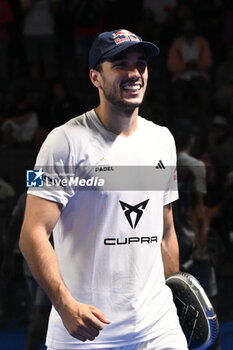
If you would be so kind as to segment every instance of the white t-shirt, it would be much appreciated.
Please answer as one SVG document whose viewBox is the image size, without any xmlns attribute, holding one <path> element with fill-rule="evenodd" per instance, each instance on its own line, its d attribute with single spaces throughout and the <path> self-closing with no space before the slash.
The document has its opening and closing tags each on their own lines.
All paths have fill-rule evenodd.
<svg viewBox="0 0 233 350">
<path fill-rule="evenodd" d="M 138 116 L 138 128 L 130 137 L 118 136 L 106 130 L 93 110 L 92 110 L 53 130 L 49 135 L 42 146 L 36 162 L 37 167 L 46 169 L 46 165 L 50 165 L 58 178 L 65 175 L 61 170 L 67 165 L 74 167 L 91 166 L 93 172 L 99 175 L 102 169 L 107 179 L 120 166 L 133 166 L 132 178 L 138 178 L 137 184 L 143 183 L 142 174 L 134 167 L 149 166 L 150 170 L 164 174 L 169 172 L 168 181 L 160 190 L 128 190 L 120 186 L 114 190 L 105 190 L 104 186 L 96 189 L 82 190 L 80 185 L 77 189 L 61 186 L 59 190 L 44 188 L 36 190 L 30 188 L 29 193 L 61 203 L 63 207 L 60 218 L 54 229 L 54 244 L 60 268 L 64 281 L 74 298 L 83 303 L 94 305 L 106 314 L 111 321 L 94 341 L 81 342 L 69 335 L 54 307 L 50 316 L 47 337 L 47 346 L 56 349 L 101 349 L 126 345 L 148 340 L 164 334 L 165 330 L 180 328 L 170 289 L 165 284 L 160 244 L 163 236 L 163 206 L 177 199 L 178 195 L 171 183 L 177 183 L 173 171 L 176 161 L 176 154 L 173 138 L 167 128 L 158 126 Z"/>
<path fill-rule="evenodd" d="M 182 55 L 183 61 L 185 64 L 189 61 L 194 60 L 198 61 L 198 55 L 197 42 L 195 39 L 192 43 L 188 43 L 184 40 L 182 40 Z M 190 69 L 181 73 L 180 78 L 184 79 L 185 80 L 190 80 L 195 76 L 201 76 L 201 74 L 198 70 L 194 68 L 195 69 Z"/>
</svg>

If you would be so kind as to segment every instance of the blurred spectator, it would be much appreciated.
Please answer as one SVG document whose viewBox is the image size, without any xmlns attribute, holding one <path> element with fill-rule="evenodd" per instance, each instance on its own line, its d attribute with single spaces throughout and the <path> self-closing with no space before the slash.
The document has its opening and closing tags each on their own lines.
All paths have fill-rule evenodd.
<svg viewBox="0 0 233 350">
<path fill-rule="evenodd" d="M 225 0 L 225 13 L 224 20 L 223 35 L 223 39 L 226 45 L 228 46 L 232 46 L 233 44 L 233 5 L 232 0 Z"/>
<path fill-rule="evenodd" d="M 216 74 L 215 85 L 215 99 L 217 111 L 221 113 L 228 113 L 232 115 L 233 115 L 233 45 L 229 48 L 226 60 L 222 62 L 218 69 Z"/>
<path fill-rule="evenodd" d="M 174 103 L 175 111 L 178 116 L 182 116 L 185 112 L 190 111 L 190 98 L 196 95 L 197 103 L 195 100 L 195 105 L 198 104 L 198 112 L 205 114 L 209 112 L 210 83 L 209 82 L 209 70 L 212 64 L 212 56 L 208 42 L 201 36 L 197 35 L 195 22 L 190 18 L 184 20 L 182 27 L 182 36 L 175 40 L 169 49 L 168 60 L 168 68 L 172 75 L 172 95 Z"/>
<path fill-rule="evenodd" d="M 0 176 L 0 201 L 3 201 L 8 199 L 12 199 L 14 197 L 15 193 L 15 192 L 11 185 L 2 178 Z"/>
<path fill-rule="evenodd" d="M 216 165 L 222 168 L 226 173 L 233 170 L 233 160 L 232 156 L 233 144 L 233 140 L 232 131 L 228 122 L 226 118 L 221 115 L 216 115 L 212 121 L 208 137 L 208 145 L 207 150 L 210 154 L 214 161 Z"/>
<path fill-rule="evenodd" d="M 205 196 L 204 201 L 206 209 L 206 220 L 208 228 L 208 247 L 211 254 L 212 259 L 214 266 L 219 267 L 226 257 L 226 250 L 225 243 L 223 237 L 222 232 L 216 224 L 217 221 L 222 210 L 222 205 L 225 199 L 225 190 L 224 185 L 226 181 L 226 175 L 223 167 L 218 166 L 217 167 L 209 153 L 206 152 L 202 154 L 201 159 L 204 163 L 206 167 L 206 176 L 207 192 Z"/>
<path fill-rule="evenodd" d="M 77 73 L 79 81 L 82 81 L 83 85 L 86 81 L 87 83 L 86 76 L 88 69 L 88 61 L 89 51 L 91 46 L 97 35 L 103 31 L 104 27 L 103 21 L 102 4 L 101 0 L 92 1 L 94 0 L 70 0 L 70 11 L 72 11 L 74 24 L 75 50 Z"/>
<path fill-rule="evenodd" d="M 60 0 L 60 1 L 55 17 L 55 29 L 56 49 L 56 53 L 57 75 L 67 78 L 74 78 L 75 74 L 74 75 L 75 55 L 74 44 L 73 21 L 73 15 L 70 9 L 70 1 L 64 0 Z"/>
<path fill-rule="evenodd" d="M 195 138 L 197 131 L 191 122 L 184 120 L 175 120 L 173 130 L 178 152 L 177 157 L 178 189 L 179 187 L 179 200 L 173 203 L 174 221 L 179 243 L 181 269 L 195 276 L 205 290 L 215 308 L 217 307 L 217 297 L 218 291 L 215 270 L 213 264 L 213 260 L 208 245 L 208 228 L 206 218 L 206 209 L 204 205 L 204 197 L 206 193 L 206 168 L 202 161 L 191 156 L 192 148 L 195 142 Z M 211 348 L 220 350 L 219 337 Z"/>
<path fill-rule="evenodd" d="M 190 257 L 194 246 L 203 251 L 206 247 L 206 242 L 207 236 L 205 219 L 204 196 L 206 192 L 206 170 L 203 162 L 191 156 L 191 152 L 195 141 L 195 135 L 197 131 L 190 121 L 184 120 L 175 120 L 174 122 L 173 131 L 176 143 L 177 151 L 177 165 L 178 179 L 180 198 L 175 205 L 175 220 L 177 228 L 178 240 L 180 241 L 181 257 L 181 264 L 187 261 Z"/>
<path fill-rule="evenodd" d="M 144 0 L 143 2 L 143 6 L 144 24 L 147 25 L 149 20 L 152 27 L 154 27 L 158 34 L 160 34 L 156 36 L 162 37 L 164 41 L 165 40 L 164 36 L 168 27 L 169 29 L 173 24 L 174 26 L 175 10 L 177 5 L 177 1 L 175 0 L 160 0 L 156 1 L 150 0 Z M 152 37 L 153 36 L 153 32 L 151 32 Z"/>
<path fill-rule="evenodd" d="M 167 96 L 164 92 L 165 90 L 166 89 L 162 88 L 158 90 L 156 84 L 156 83 L 149 81 L 148 82 L 147 88 L 147 92 L 145 96 L 143 105 L 140 108 L 140 114 L 143 115 L 147 116 L 155 123 L 159 125 L 164 125 L 169 122 L 169 118 L 167 106 L 166 102 L 167 100 Z"/>
<path fill-rule="evenodd" d="M 38 79 L 42 76 L 48 79 L 53 77 L 55 73 L 55 44 L 54 37 L 55 29 L 54 15 L 59 6 L 60 0 L 21 0 L 21 6 L 24 16 L 24 26 L 23 31 L 26 55 L 29 65 L 30 75 L 32 79 Z M 40 66 L 42 63 L 43 74 L 40 73 Z"/>
<path fill-rule="evenodd" d="M 225 169 L 216 165 L 212 157 L 209 153 L 206 152 L 201 155 L 201 159 L 206 167 L 206 175 L 207 193 L 205 196 L 205 205 L 207 209 L 207 218 L 210 228 L 211 226 L 211 222 L 214 217 L 217 213 L 219 209 L 223 196 L 225 177 Z"/>
<path fill-rule="evenodd" d="M 5 243 L 7 231 L 8 222 L 9 217 L 15 197 L 15 191 L 11 184 L 4 179 L 0 177 L 0 263 L 1 265 L 4 259 L 5 249 Z M 2 279 L 0 278 L 0 327 L 4 324 L 6 317 L 8 312 L 7 307 L 6 297 L 7 293 L 7 288 L 6 283 L 2 283 Z M 0 273 L 0 277 L 3 275 Z"/>
<path fill-rule="evenodd" d="M 193 12 L 196 23 L 198 23 L 199 33 L 207 39 L 212 49 L 213 59 L 213 67 L 216 68 L 220 62 L 224 59 L 225 53 L 225 45 L 223 41 L 223 26 L 225 19 L 225 13 L 226 11 L 225 6 L 226 0 L 190 0 L 190 6 L 192 6 Z"/>
<path fill-rule="evenodd" d="M 212 257 L 208 248 L 208 230 L 206 218 L 206 209 L 204 205 L 204 197 L 206 193 L 206 168 L 202 161 L 191 156 L 192 148 L 195 141 L 196 130 L 192 123 L 186 120 L 176 120 L 174 124 L 173 130 L 178 152 L 177 157 L 177 171 L 178 177 L 179 199 L 173 205 L 175 226 L 179 243 L 180 253 L 180 259 L 181 269 L 195 276 L 205 290 L 210 299 L 216 308 L 216 298 L 218 293 L 216 277 Z M 218 339 L 215 347 L 215 344 L 212 349 L 217 349 L 219 341 Z"/>
<path fill-rule="evenodd" d="M 226 180 L 224 184 L 223 197 L 219 210 L 214 218 L 212 225 L 217 232 L 219 233 L 224 244 L 226 254 L 225 261 L 233 263 L 233 209 L 232 205 L 233 195 L 233 172 L 229 172 L 227 175 Z"/>
<path fill-rule="evenodd" d="M 34 107 L 30 103 L 28 99 L 28 91 L 24 88 L 16 88 L 13 95 L 15 107 L 14 105 L 9 112 L 10 115 L 0 119 L 2 123 L 1 129 L 2 133 L 2 140 L 4 144 L 19 143 L 32 142 L 38 127 L 38 117 Z"/>
<path fill-rule="evenodd" d="M 143 4 L 142 31 L 144 36 L 148 38 L 148 40 L 154 42 L 158 44 L 160 48 L 160 56 L 164 56 L 170 44 L 174 37 L 174 28 L 176 27 L 175 20 L 175 12 L 177 4 L 177 0 L 160 0 L 156 1 L 152 0 L 143 0 Z"/>
<path fill-rule="evenodd" d="M 144 0 L 143 3 L 144 11 L 147 17 L 152 16 L 154 22 L 159 24 L 163 23 L 164 24 L 169 21 L 174 14 L 175 9 L 177 4 L 177 0 L 160 0 L 156 1 L 152 0 Z"/>
<path fill-rule="evenodd" d="M 180 2 L 176 9 L 176 21 L 177 25 L 179 25 L 186 19 L 191 18 L 193 14 L 191 6 L 185 2 Z"/>
<path fill-rule="evenodd" d="M 6 88 L 7 78 L 7 49 L 9 36 L 9 32 L 8 28 L 9 24 L 13 22 L 13 16 L 10 4 L 8 0 L 0 0 L 0 89 L 4 89 Z"/>
<path fill-rule="evenodd" d="M 202 35 L 209 40 L 210 40 L 213 34 L 215 34 L 211 31 L 213 30 L 216 24 L 216 20 L 218 20 L 220 14 L 222 17 L 223 7 L 223 2 L 226 0 L 205 0 L 203 3 L 203 0 L 189 0 L 188 2 L 192 9 L 195 20 L 198 24 L 199 30 Z M 185 0 L 182 2 L 186 2 Z"/>
<path fill-rule="evenodd" d="M 31 301 L 32 306 L 30 311 L 29 307 L 29 327 L 24 350 L 39 350 L 42 342 L 46 335 L 48 319 L 51 307 L 51 304 L 47 296 L 39 286 L 33 277 L 25 261 L 24 262 L 24 274 L 30 294 Z M 17 244 L 24 215 L 26 200 L 26 192 L 23 192 L 20 196 L 12 212 L 5 243 L 4 255 L 1 267 L 1 276 L 5 281 L 13 278 L 13 273 L 15 260 L 14 255 L 16 250 L 19 255 L 18 246 Z"/>
<path fill-rule="evenodd" d="M 50 131 L 54 128 L 66 122 L 72 118 L 78 115 L 80 106 L 78 104 L 77 98 L 71 95 L 68 91 L 68 89 L 65 83 L 62 79 L 56 78 L 58 79 L 53 80 L 51 84 L 51 90 L 48 96 L 48 100 L 45 105 L 45 109 L 42 113 L 42 118 L 44 113 L 46 119 L 42 120 L 43 126 Z"/>
</svg>

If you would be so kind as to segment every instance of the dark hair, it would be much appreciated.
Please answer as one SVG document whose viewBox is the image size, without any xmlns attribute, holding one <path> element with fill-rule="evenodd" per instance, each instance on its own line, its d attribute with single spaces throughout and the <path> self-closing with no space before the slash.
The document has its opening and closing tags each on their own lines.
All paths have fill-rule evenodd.
<svg viewBox="0 0 233 350">
<path fill-rule="evenodd" d="M 177 150 L 178 152 L 182 151 L 190 145 L 191 139 L 192 136 L 196 136 L 198 130 L 189 120 L 179 119 L 175 119 L 172 124 L 171 126 L 171 130 L 175 139 Z"/>
<path fill-rule="evenodd" d="M 178 131 L 173 134 L 176 144 L 177 151 L 180 152 L 187 148 L 190 144 L 191 138 L 194 134 L 193 133 L 189 131 L 189 132 Z"/>
<path fill-rule="evenodd" d="M 102 70 L 102 62 L 104 61 L 100 60 L 95 66 L 93 69 L 99 72 L 103 71 Z"/>
</svg>

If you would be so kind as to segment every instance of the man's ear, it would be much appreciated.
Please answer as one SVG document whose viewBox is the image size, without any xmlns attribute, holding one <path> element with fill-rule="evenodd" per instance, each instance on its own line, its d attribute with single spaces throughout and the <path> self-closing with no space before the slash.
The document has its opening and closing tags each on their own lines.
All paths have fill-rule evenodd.
<svg viewBox="0 0 233 350">
<path fill-rule="evenodd" d="M 90 79 L 93 84 L 96 88 L 101 88 L 101 77 L 99 72 L 94 69 L 90 69 L 89 73 Z"/>
</svg>

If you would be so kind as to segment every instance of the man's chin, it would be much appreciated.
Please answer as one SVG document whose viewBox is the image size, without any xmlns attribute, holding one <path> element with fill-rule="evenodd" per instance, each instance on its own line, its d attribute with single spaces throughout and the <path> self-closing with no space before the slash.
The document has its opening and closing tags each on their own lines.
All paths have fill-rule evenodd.
<svg viewBox="0 0 233 350">
<path fill-rule="evenodd" d="M 133 99 L 133 98 L 128 99 L 124 98 L 126 99 L 122 99 L 122 104 L 126 106 L 131 106 L 135 108 L 136 108 L 142 105 L 143 99 L 139 98 L 141 99 L 135 99 L 137 98 Z"/>
<path fill-rule="evenodd" d="M 142 102 L 137 102 L 135 101 L 133 102 L 125 100 L 123 100 L 117 105 L 127 112 L 133 111 L 132 112 L 137 108 L 141 106 Z"/>
<path fill-rule="evenodd" d="M 126 111 L 126 112 L 133 111 L 137 108 L 140 107 L 143 101 L 143 99 L 136 99 L 129 98 L 131 99 L 122 98 L 120 99 L 108 99 L 111 104 L 114 105 L 114 106 Z"/>
</svg>

